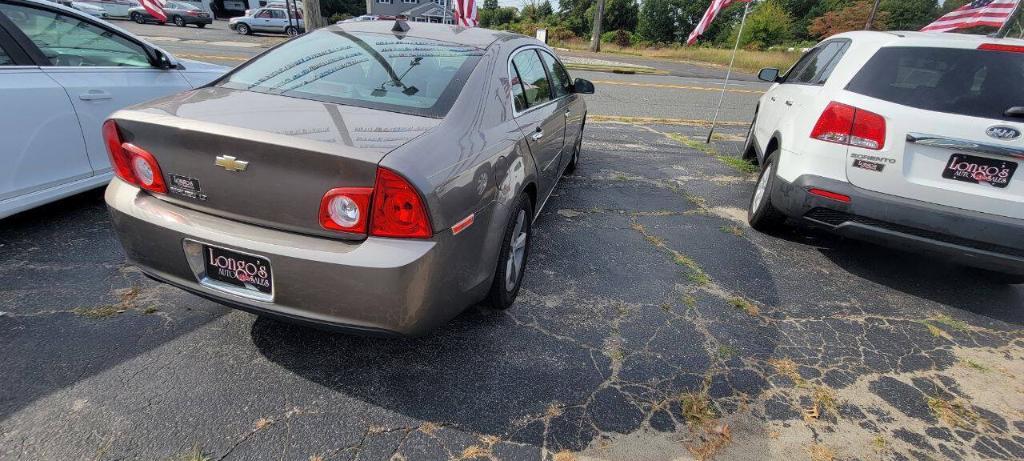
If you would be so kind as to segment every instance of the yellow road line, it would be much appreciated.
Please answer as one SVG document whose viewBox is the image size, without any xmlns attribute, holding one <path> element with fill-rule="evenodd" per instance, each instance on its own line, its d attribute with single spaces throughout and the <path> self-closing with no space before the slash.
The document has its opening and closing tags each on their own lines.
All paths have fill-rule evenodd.
<svg viewBox="0 0 1024 461">
<path fill-rule="evenodd" d="M 662 84 L 618 81 L 610 80 L 594 80 L 593 83 L 597 84 L 620 85 L 641 87 L 659 88 L 704 91 L 709 91 L 720 92 L 722 87 L 706 87 L 682 85 Z M 726 89 L 727 92 L 754 94 L 763 94 L 764 91 L 757 90 L 735 89 Z"/>
<path fill-rule="evenodd" d="M 696 119 L 667 118 L 651 117 L 641 117 L 587 114 L 587 122 L 615 122 L 620 123 L 643 124 L 680 125 L 693 126 L 708 127 L 712 124 L 710 120 Z M 750 122 L 738 121 L 720 121 L 716 122 L 718 126 L 727 126 L 746 127 L 750 125 Z"/>
<path fill-rule="evenodd" d="M 251 59 L 251 57 L 224 56 L 205 55 L 185 54 L 175 54 L 176 56 L 187 59 L 207 59 L 224 60 L 241 61 L 245 61 Z"/>
</svg>

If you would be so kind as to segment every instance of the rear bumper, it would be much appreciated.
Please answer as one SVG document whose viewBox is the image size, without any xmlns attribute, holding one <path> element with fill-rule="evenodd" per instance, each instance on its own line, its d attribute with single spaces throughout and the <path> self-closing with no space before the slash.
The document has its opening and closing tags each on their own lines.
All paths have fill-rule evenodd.
<svg viewBox="0 0 1024 461">
<path fill-rule="evenodd" d="M 186 24 L 204 24 L 208 25 L 213 23 L 213 18 L 209 17 L 182 16 Z"/>
<path fill-rule="evenodd" d="M 874 242 L 888 246 L 946 257 L 952 262 L 1001 272 L 1024 275 L 1024 220 L 998 216 L 898 197 L 858 188 L 846 182 L 812 175 L 803 175 L 791 183 L 777 177 L 777 186 L 772 194 L 772 203 L 788 216 L 847 237 Z M 848 196 L 852 199 L 846 203 L 808 193 L 810 188 L 818 188 Z"/>
<path fill-rule="evenodd" d="M 408 240 L 372 238 L 356 243 L 290 233 L 232 221 L 167 203 L 115 178 L 106 191 L 106 199 L 116 231 L 129 261 L 151 277 L 238 309 L 324 326 L 369 333 L 413 336 L 423 334 L 448 321 L 469 305 L 482 299 L 488 287 L 482 283 L 466 288 L 467 273 L 459 270 L 451 252 L 453 236 L 441 234 L 430 240 Z M 200 282 L 195 267 L 195 255 L 186 255 L 185 240 L 261 256 L 269 260 L 272 272 L 274 292 L 272 300 L 265 301 L 225 291 Z"/>
</svg>

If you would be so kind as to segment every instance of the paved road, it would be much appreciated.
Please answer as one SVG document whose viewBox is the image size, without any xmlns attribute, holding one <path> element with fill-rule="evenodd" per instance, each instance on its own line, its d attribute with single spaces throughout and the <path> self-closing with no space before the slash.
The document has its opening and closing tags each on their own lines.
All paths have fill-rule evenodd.
<svg viewBox="0 0 1024 461">
<path fill-rule="evenodd" d="M 688 123 L 606 119 L 589 122 L 583 160 L 577 175 L 565 178 L 536 224 L 536 240 L 521 297 L 513 309 L 499 313 L 475 306 L 435 333 L 421 339 L 385 339 L 344 336 L 254 317 L 150 281 L 124 262 L 99 192 L 85 194 L 1 221 L 0 237 L 0 459 L 168 459 L 200 453 L 212 459 L 588 459 L 655 460 L 715 456 L 719 459 L 1019 459 L 1024 457 L 1024 286 L 998 286 L 946 263 L 804 230 L 767 235 L 748 229 L 743 218 L 753 181 L 721 160 L 738 151 L 742 126 L 729 126 L 709 150 L 688 142 L 705 131 Z M 626 97 L 614 106 L 629 113 L 648 114 L 655 105 Z M 700 104 L 701 90 L 660 90 L 686 103 Z M 631 83 L 652 83 L 651 78 L 601 75 Z"/>
</svg>

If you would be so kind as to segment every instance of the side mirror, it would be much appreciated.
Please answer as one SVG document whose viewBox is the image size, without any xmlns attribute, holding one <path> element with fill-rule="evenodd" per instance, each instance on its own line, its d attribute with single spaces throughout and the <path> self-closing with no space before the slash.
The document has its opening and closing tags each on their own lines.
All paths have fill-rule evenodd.
<svg viewBox="0 0 1024 461">
<path fill-rule="evenodd" d="M 759 71 L 758 78 L 760 80 L 773 83 L 777 82 L 780 74 L 780 70 L 776 68 L 764 68 Z"/>
<path fill-rule="evenodd" d="M 160 69 L 164 70 L 174 68 L 177 66 L 174 60 L 162 51 L 158 49 L 152 48 L 152 52 L 154 60 L 154 66 Z"/>
<path fill-rule="evenodd" d="M 595 90 L 593 83 L 588 80 L 580 78 L 576 78 L 573 84 L 573 92 L 579 94 L 593 94 Z"/>
</svg>

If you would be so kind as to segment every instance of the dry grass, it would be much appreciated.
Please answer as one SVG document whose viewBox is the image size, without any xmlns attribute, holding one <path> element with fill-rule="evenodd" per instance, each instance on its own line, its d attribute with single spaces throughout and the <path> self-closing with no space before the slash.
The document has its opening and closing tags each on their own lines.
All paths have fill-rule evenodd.
<svg viewBox="0 0 1024 461">
<path fill-rule="evenodd" d="M 434 436 L 440 427 L 436 424 L 428 421 L 421 424 L 418 428 L 419 431 L 429 436 Z"/>
<path fill-rule="evenodd" d="M 807 448 L 811 461 L 833 461 L 836 456 L 832 449 L 822 444 L 815 443 Z"/>
<path fill-rule="evenodd" d="M 775 369 L 777 373 L 785 376 L 798 385 L 801 385 L 805 383 L 804 379 L 799 375 L 797 364 L 792 360 L 788 358 L 776 359 L 768 359 L 768 363 Z"/>
<path fill-rule="evenodd" d="M 744 234 L 743 230 L 741 227 L 734 225 L 730 225 L 728 226 L 721 226 L 720 229 L 722 232 L 730 234 L 737 236 L 743 236 Z"/>
<path fill-rule="evenodd" d="M 812 399 L 815 405 L 824 410 L 828 411 L 834 415 L 838 415 L 837 401 L 838 397 L 834 389 L 824 385 L 818 385 L 814 387 L 812 394 Z"/>
<path fill-rule="evenodd" d="M 255 430 L 259 431 L 271 425 L 273 422 L 272 420 L 264 417 L 262 417 L 256 421 L 254 425 Z"/>
<path fill-rule="evenodd" d="M 742 310 L 751 316 L 758 316 L 760 312 L 759 308 L 750 301 L 744 298 L 740 297 L 733 297 L 729 299 L 729 303 L 735 307 Z"/>
<path fill-rule="evenodd" d="M 686 447 L 697 460 L 707 460 L 711 459 L 723 448 L 731 441 L 731 432 L 727 424 L 720 424 L 701 436 L 699 442 L 694 444 L 688 444 Z"/>
<path fill-rule="evenodd" d="M 951 400 L 947 400 L 937 397 L 927 397 L 927 403 L 929 408 L 935 416 L 938 419 L 951 427 L 972 430 L 982 430 L 986 428 L 988 423 L 973 410 L 968 402 L 960 398 L 955 398 Z"/>
<path fill-rule="evenodd" d="M 711 402 L 709 395 L 710 379 L 706 378 L 702 386 L 699 390 L 691 392 L 685 392 L 680 395 L 680 399 L 682 414 L 687 424 L 691 429 L 705 427 L 717 418 L 717 414 Z"/>
<path fill-rule="evenodd" d="M 116 304 L 105 305 L 87 308 L 78 308 L 73 310 L 74 313 L 80 316 L 92 319 L 98 319 L 110 317 L 118 315 L 128 310 L 136 307 L 136 302 L 141 290 L 137 287 L 132 287 L 118 291 L 120 301 Z"/>
<path fill-rule="evenodd" d="M 574 454 L 566 450 L 562 450 L 557 453 L 555 453 L 553 457 L 553 461 L 576 461 L 576 458 Z"/>
<path fill-rule="evenodd" d="M 197 444 L 188 451 L 184 453 L 177 458 L 178 461 L 211 461 L 211 458 L 207 454 L 203 452 L 202 448 Z"/>
<path fill-rule="evenodd" d="M 602 43 L 602 52 L 610 54 L 621 54 L 708 64 L 719 66 L 728 66 L 733 53 L 732 49 L 684 46 L 676 45 L 660 47 L 622 47 L 617 45 Z M 802 54 L 798 51 L 791 52 L 785 51 L 759 51 L 739 50 L 736 55 L 734 68 L 751 73 L 755 73 L 761 68 L 772 67 L 784 70 L 788 69 Z M 576 50 L 587 50 L 590 42 L 580 39 L 572 40 L 552 43 L 553 47 L 566 48 Z"/>
</svg>

